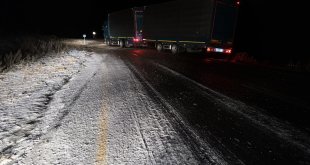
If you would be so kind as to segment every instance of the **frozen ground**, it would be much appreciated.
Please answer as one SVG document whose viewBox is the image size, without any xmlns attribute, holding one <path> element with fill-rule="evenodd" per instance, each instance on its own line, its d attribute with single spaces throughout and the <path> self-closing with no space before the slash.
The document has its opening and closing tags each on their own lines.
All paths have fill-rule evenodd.
<svg viewBox="0 0 310 165">
<path fill-rule="evenodd" d="M 20 144 L 29 139 L 34 139 L 34 135 L 33 131 L 39 122 L 41 122 L 45 115 L 48 105 L 52 99 L 54 94 L 76 74 L 85 67 L 84 64 L 86 61 L 86 52 L 78 51 L 70 51 L 70 52 L 57 55 L 56 54 L 52 54 L 43 58 L 38 61 L 25 64 L 25 62 L 13 68 L 7 72 L 0 74 L 0 117 L 0 164 L 20 156 L 24 152 L 21 150 L 14 150 Z"/>
</svg>

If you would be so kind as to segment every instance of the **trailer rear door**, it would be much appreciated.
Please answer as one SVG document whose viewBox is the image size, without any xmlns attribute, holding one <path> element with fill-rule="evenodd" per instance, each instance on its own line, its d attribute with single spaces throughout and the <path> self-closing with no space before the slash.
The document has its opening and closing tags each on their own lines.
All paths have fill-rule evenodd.
<svg viewBox="0 0 310 165">
<path fill-rule="evenodd" d="M 233 42 L 235 28 L 237 21 L 238 8 L 237 7 L 238 4 L 228 0 L 224 0 L 226 1 L 217 1 L 215 9 L 213 30 L 212 35 L 212 40 L 216 40 L 221 42 L 222 44 L 231 43 Z"/>
</svg>

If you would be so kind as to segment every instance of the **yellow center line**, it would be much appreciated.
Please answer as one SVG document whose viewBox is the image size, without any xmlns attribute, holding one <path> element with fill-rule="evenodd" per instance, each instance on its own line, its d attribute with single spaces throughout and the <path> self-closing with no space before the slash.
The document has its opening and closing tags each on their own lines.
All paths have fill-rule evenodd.
<svg viewBox="0 0 310 165">
<path fill-rule="evenodd" d="M 102 106 L 101 111 L 100 122 L 99 139 L 98 141 L 99 145 L 96 157 L 96 165 L 103 165 L 107 164 L 107 146 L 108 140 L 107 142 L 108 132 L 108 122 L 107 107 L 105 103 L 103 103 Z"/>
</svg>

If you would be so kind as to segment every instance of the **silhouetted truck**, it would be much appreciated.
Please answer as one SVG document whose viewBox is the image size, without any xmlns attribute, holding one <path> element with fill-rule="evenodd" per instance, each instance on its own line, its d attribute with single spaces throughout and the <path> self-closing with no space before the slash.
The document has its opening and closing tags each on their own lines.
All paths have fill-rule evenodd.
<svg viewBox="0 0 310 165">
<path fill-rule="evenodd" d="M 235 0 L 175 0 L 167 2 L 153 5 L 146 7 L 144 12 L 143 35 L 143 41 L 149 45 L 153 45 L 160 51 L 167 49 L 171 50 L 173 54 L 176 54 L 183 51 L 198 51 L 205 50 L 209 52 L 215 52 L 228 54 L 232 53 L 232 49 L 238 12 L 238 7 L 241 1 Z"/>
<path fill-rule="evenodd" d="M 132 8 L 115 12 L 109 14 L 108 17 L 107 24 L 105 30 L 105 40 L 108 45 L 118 45 L 121 47 L 129 47 L 133 46 L 138 43 L 141 43 L 142 39 L 142 31 L 143 15 L 144 7 L 140 7 L 142 8 Z"/>
</svg>

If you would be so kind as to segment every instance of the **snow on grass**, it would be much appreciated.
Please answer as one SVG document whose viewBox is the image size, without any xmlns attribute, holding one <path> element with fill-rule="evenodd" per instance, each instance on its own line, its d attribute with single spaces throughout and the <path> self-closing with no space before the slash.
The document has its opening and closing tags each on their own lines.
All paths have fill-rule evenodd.
<svg viewBox="0 0 310 165">
<path fill-rule="evenodd" d="M 38 59 L 50 54 L 51 53 L 59 53 L 63 51 L 66 51 L 68 48 L 66 44 L 64 44 L 64 40 L 62 40 L 56 37 L 52 36 L 21 36 L 17 37 L 12 36 L 8 37 L 4 37 L 0 38 L 0 72 L 9 69 L 15 65 L 18 64 L 23 61 L 29 61 Z"/>
<path fill-rule="evenodd" d="M 51 54 L 34 62 L 22 63 L 13 67 L 13 68 L 4 73 L 0 73 L 0 154 L 0 164 L 17 155 L 19 153 L 12 153 L 14 146 L 26 139 L 31 137 L 31 130 L 33 130 L 44 115 L 48 105 L 51 100 L 54 93 L 59 90 L 76 74 L 83 68 L 86 60 L 86 52 L 73 50 L 62 54 Z"/>
</svg>

